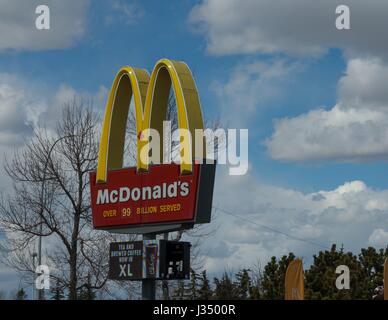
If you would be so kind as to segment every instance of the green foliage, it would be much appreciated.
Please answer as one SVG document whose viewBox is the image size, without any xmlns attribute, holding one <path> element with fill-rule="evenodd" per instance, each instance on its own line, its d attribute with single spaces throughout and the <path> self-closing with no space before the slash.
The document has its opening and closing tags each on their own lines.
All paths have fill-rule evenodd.
<svg viewBox="0 0 388 320">
<path fill-rule="evenodd" d="M 357 259 L 357 257 L 350 252 L 345 253 L 342 248 L 339 251 L 334 244 L 330 250 L 320 251 L 318 255 L 314 255 L 314 262 L 305 273 L 306 280 L 305 284 L 306 288 L 305 292 L 306 294 L 306 299 L 349 299 L 356 294 L 357 290 L 359 290 L 359 281 L 358 277 L 360 268 L 360 264 Z M 336 268 L 341 265 L 345 265 L 349 267 L 351 278 L 351 286 L 350 290 L 338 290 L 335 284 L 336 280 L 339 275 L 335 273 Z"/>
<path fill-rule="evenodd" d="M 364 299 L 369 299 L 371 298 L 369 293 L 373 291 L 377 286 L 383 285 L 383 275 L 385 258 L 388 257 L 388 246 L 385 250 L 381 249 L 378 252 L 374 247 L 369 247 L 362 250 L 358 257 L 361 265 L 360 279 L 364 279 L 363 284 L 363 289 L 361 293 L 359 298 Z"/>
<path fill-rule="evenodd" d="M 192 268 L 190 271 L 190 281 L 189 296 L 190 300 L 195 300 L 198 298 L 198 294 L 197 281 L 198 276 Z"/>
<path fill-rule="evenodd" d="M 345 252 L 343 248 L 338 249 L 334 244 L 330 250 L 321 251 L 313 256 L 313 262 L 305 272 L 305 299 L 312 300 L 318 299 L 323 300 L 372 299 L 374 288 L 383 285 L 383 269 L 385 259 L 388 255 L 388 248 L 377 250 L 371 247 L 365 248 L 357 255 L 351 252 Z M 192 270 L 190 281 L 180 281 L 174 293 L 174 299 L 198 299 L 202 300 L 217 299 L 235 300 L 240 299 L 272 299 L 279 300 L 284 299 L 285 274 L 289 263 L 297 258 L 292 252 L 279 258 L 272 257 L 262 270 L 247 269 L 243 268 L 235 274 L 224 272 L 221 278 L 215 277 L 212 284 L 209 280 L 205 269 L 199 275 Z M 350 273 L 350 288 L 341 290 L 336 288 L 336 281 L 340 274 L 336 274 L 336 268 L 341 265 L 348 266 Z"/>
<path fill-rule="evenodd" d="M 385 258 L 388 253 L 387 249 L 378 251 L 371 247 L 365 249 L 361 249 L 361 253 L 357 256 L 350 252 L 344 252 L 342 247 L 339 251 L 334 244 L 330 250 L 322 251 L 317 255 L 314 255 L 314 262 L 306 272 L 306 299 L 371 299 L 374 289 L 378 286 L 383 284 L 383 267 Z M 345 265 L 349 267 L 350 275 L 350 290 L 338 290 L 334 284 L 338 276 L 335 272 L 336 268 L 341 265 Z"/>
<path fill-rule="evenodd" d="M 222 277 L 221 279 L 215 278 L 214 279 L 215 289 L 214 291 L 215 299 L 222 300 L 234 300 L 239 298 L 238 295 L 238 291 L 236 286 L 233 282 L 231 277 L 225 272 Z"/>
<path fill-rule="evenodd" d="M 213 293 L 210 286 L 210 282 L 207 277 L 206 270 L 204 270 L 201 274 L 200 279 L 200 283 L 201 281 L 200 287 L 198 291 L 198 299 L 201 300 L 210 300 L 212 297 Z"/>
<path fill-rule="evenodd" d="M 291 253 L 287 256 L 283 255 L 279 261 L 273 256 L 265 267 L 262 277 L 262 285 L 261 283 L 262 291 L 262 298 L 264 299 L 279 300 L 284 298 L 284 290 L 285 274 L 289 263 L 295 259 L 295 255 Z"/>
<path fill-rule="evenodd" d="M 251 280 L 249 273 L 250 270 L 246 269 L 241 269 L 236 275 L 236 281 L 237 279 L 236 288 L 237 294 L 239 299 L 245 300 L 248 299 L 251 290 L 250 289 L 252 285 Z"/>
</svg>

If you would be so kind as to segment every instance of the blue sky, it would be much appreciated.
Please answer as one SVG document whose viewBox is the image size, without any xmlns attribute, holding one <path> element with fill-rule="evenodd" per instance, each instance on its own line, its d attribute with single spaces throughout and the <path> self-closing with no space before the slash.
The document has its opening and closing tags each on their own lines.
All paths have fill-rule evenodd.
<svg viewBox="0 0 388 320">
<path fill-rule="evenodd" d="M 215 202 L 219 205 L 242 214 L 257 210 L 263 213 L 249 218 L 328 245 L 333 242 L 344 243 L 352 250 L 371 244 L 382 245 L 388 241 L 386 222 L 388 206 L 384 197 L 388 192 L 387 146 L 383 143 L 388 136 L 385 130 L 388 97 L 384 85 L 388 54 L 383 35 L 387 23 L 381 14 L 388 5 L 376 0 L 368 1 L 368 6 L 357 0 L 346 0 L 353 13 L 352 30 L 340 31 L 334 29 L 336 0 L 313 5 L 306 0 L 282 1 L 222 1 L 216 0 L 198 1 L 178 0 L 164 1 L 84 0 L 68 1 L 66 5 L 51 2 L 53 30 L 49 31 L 65 43 L 64 47 L 53 42 L 41 31 L 31 31 L 33 24 L 26 18 L 20 30 L 39 44 L 18 42 L 4 34 L 0 39 L 0 74 L 4 75 L 4 82 L 22 95 L 26 113 L 32 110 L 28 103 L 38 102 L 40 112 L 61 101 L 58 92 L 86 94 L 96 98 L 96 106 L 101 111 L 115 74 L 123 64 L 152 70 L 157 60 L 164 57 L 185 61 L 193 71 L 198 87 L 205 116 L 210 119 L 221 118 L 229 127 L 249 128 L 249 153 L 250 171 L 246 177 L 228 177 L 222 168 L 217 176 Z M 226 238 L 216 235 L 213 249 L 224 252 L 213 256 L 205 256 L 207 266 L 213 273 L 225 266 L 240 267 L 237 262 L 250 263 L 249 252 L 261 252 L 257 258 L 264 261 L 271 254 L 283 254 L 291 250 L 306 257 L 319 249 L 283 239 L 272 239 L 276 236 L 258 230 L 254 241 L 244 240 L 231 227 L 234 221 L 221 216 Z M 8 132 L 0 122 L 1 149 L 7 154 L 14 142 L 7 142 Z M 241 197 L 241 207 L 227 195 L 247 190 Z M 334 227 L 339 221 L 348 223 L 342 227 L 351 229 L 348 234 Z M 312 199 L 319 193 L 325 200 L 317 206 Z M 0 12 L 0 28 L 5 21 Z M 9 183 L 4 180 L 1 184 L 4 190 Z M 249 234 L 250 229 L 242 227 L 242 232 Z M 314 152 L 320 144 L 323 152 Z M 39 119 L 39 113 L 34 113 L 33 119 Z M 34 121 L 22 118 L 21 122 Z M 0 1 L 0 7 L 8 2 Z M 356 240 L 361 229 L 363 234 Z"/>
<path fill-rule="evenodd" d="M 132 18 L 112 8 L 112 1 L 93 1 L 85 17 L 86 31 L 83 37 L 75 42 L 70 48 L 33 51 L 7 50 L 0 55 L 0 65 L 2 72 L 21 75 L 28 81 L 41 83 L 48 91 L 54 91 L 63 83 L 69 84 L 81 92 L 97 92 L 101 85 L 109 88 L 115 74 L 120 67 L 127 64 L 151 70 L 158 59 L 166 57 L 187 62 L 195 75 L 205 115 L 209 118 L 219 117 L 220 112 L 220 97 L 216 96 L 212 87 L 214 83 L 228 77 L 234 66 L 242 61 L 270 61 L 274 59 L 288 59 L 284 54 L 239 54 L 223 56 L 215 56 L 206 52 L 206 43 L 201 35 L 195 32 L 195 27 L 187 21 L 193 6 L 191 1 L 169 1 L 165 3 L 151 1 L 144 3 L 137 1 L 127 1 L 134 13 Z M 272 134 L 274 118 L 292 117 L 321 105 L 328 108 L 335 103 L 337 82 L 345 71 L 346 67 L 342 51 L 335 48 L 317 59 L 307 59 L 303 68 L 292 77 L 291 82 L 283 87 L 281 96 L 266 102 L 265 106 L 259 106 L 260 112 L 246 125 L 250 130 L 250 160 L 257 174 L 266 181 L 306 191 L 332 188 L 342 182 L 355 179 L 360 179 L 377 188 L 385 188 L 388 184 L 380 179 L 381 170 L 386 170 L 384 163 L 342 164 L 335 163 L 301 164 L 273 161 L 268 155 L 260 142 Z M 106 20 L 111 14 L 115 21 L 108 23 Z"/>
</svg>

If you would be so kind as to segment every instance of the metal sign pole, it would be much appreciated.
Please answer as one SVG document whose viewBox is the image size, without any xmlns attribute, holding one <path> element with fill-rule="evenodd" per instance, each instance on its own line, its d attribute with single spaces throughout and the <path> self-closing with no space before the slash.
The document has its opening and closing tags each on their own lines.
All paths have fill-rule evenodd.
<svg viewBox="0 0 388 320">
<path fill-rule="evenodd" d="M 167 280 L 163 280 L 162 283 L 163 299 L 164 300 L 169 300 L 169 287 L 168 282 Z M 166 241 L 168 241 L 168 237 L 169 233 L 167 232 L 163 234 L 163 239 Z"/>
<path fill-rule="evenodd" d="M 142 282 L 142 299 L 145 300 L 155 300 L 155 279 L 143 279 Z M 143 240 L 154 240 L 156 239 L 156 235 L 154 234 L 143 234 Z"/>
</svg>

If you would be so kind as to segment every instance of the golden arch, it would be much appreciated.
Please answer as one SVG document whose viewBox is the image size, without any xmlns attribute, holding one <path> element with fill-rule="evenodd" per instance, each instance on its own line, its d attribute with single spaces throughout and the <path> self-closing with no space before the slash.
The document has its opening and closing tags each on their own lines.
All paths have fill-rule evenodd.
<svg viewBox="0 0 388 320">
<path fill-rule="evenodd" d="M 162 59 L 157 62 L 150 77 L 146 70 L 126 66 L 121 69 L 116 76 L 109 94 L 104 117 L 99 152 L 96 180 L 97 184 L 106 182 L 108 170 L 122 168 L 123 162 L 126 124 L 130 102 L 133 96 L 135 109 L 138 154 L 137 159 L 137 170 L 148 170 L 148 163 L 143 163 L 140 157 L 140 149 L 148 142 L 139 140 L 142 131 L 149 128 L 155 129 L 161 134 L 166 114 L 169 95 L 171 84 L 174 91 L 176 102 L 179 128 L 189 130 L 192 137 L 190 161 L 194 155 L 195 145 L 195 129 L 203 129 L 204 125 L 197 88 L 190 69 L 184 62 Z M 192 161 L 181 163 L 181 173 L 192 172 Z M 180 149 L 184 148 L 181 143 Z M 160 148 L 161 153 L 164 148 Z"/>
</svg>

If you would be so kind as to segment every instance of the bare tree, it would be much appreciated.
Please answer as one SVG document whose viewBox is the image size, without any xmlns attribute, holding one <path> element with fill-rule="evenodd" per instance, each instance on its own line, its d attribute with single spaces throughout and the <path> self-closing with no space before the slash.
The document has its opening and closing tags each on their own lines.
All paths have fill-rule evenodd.
<svg viewBox="0 0 388 320">
<path fill-rule="evenodd" d="M 133 236 L 118 236 L 92 229 L 89 187 L 89 172 L 95 170 L 97 163 L 100 127 L 98 117 L 88 104 L 81 99 L 75 98 L 64 106 L 62 114 L 54 131 L 38 128 L 32 137 L 21 150 L 16 151 L 11 159 L 6 159 L 5 169 L 7 174 L 13 181 L 13 192 L 7 195 L 3 194 L 0 200 L 0 224 L 7 236 L 7 240 L 3 247 L 2 259 L 7 265 L 20 272 L 27 281 L 33 283 L 35 277 L 37 240 L 41 236 L 44 240 L 44 263 L 50 267 L 50 276 L 58 288 L 67 291 L 70 299 L 77 299 L 77 293 L 83 289 L 101 289 L 113 296 L 117 296 L 107 285 L 108 259 L 109 242 L 117 240 L 131 240 Z M 133 108 L 130 108 L 127 130 L 127 141 L 124 164 L 133 165 L 137 155 L 134 145 L 137 141 Z M 186 234 L 195 239 L 193 265 L 200 267 L 200 243 L 213 232 L 211 231 L 201 232 L 196 229 Z M 176 129 L 178 125 L 174 96 L 170 95 L 166 118 L 172 122 L 172 130 Z M 121 283 L 120 287 L 125 289 L 129 297 L 138 294 L 138 286 Z M 170 239 L 180 240 L 183 234 L 179 232 L 170 235 Z M 172 146 L 173 153 L 179 145 L 176 144 Z M 219 123 L 215 122 L 211 126 L 218 127 Z"/>
<path fill-rule="evenodd" d="M 95 113 L 82 99 L 75 98 L 64 106 L 62 116 L 53 132 L 43 129 L 36 130 L 32 139 L 28 141 L 22 150 L 17 150 L 11 159 L 6 159 L 5 170 L 13 182 L 13 194 L 2 196 L 0 203 L 0 223 L 7 235 L 3 260 L 6 264 L 20 272 L 32 281 L 35 275 L 37 238 L 44 237 L 44 263 L 50 267 L 50 276 L 59 285 L 66 289 L 70 299 L 77 299 L 77 292 L 86 286 L 90 289 L 103 288 L 107 280 L 107 272 L 108 244 L 112 237 L 106 233 L 93 230 L 91 224 L 91 213 L 89 193 L 89 172 L 95 169 L 98 155 L 99 121 Z"/>
</svg>

